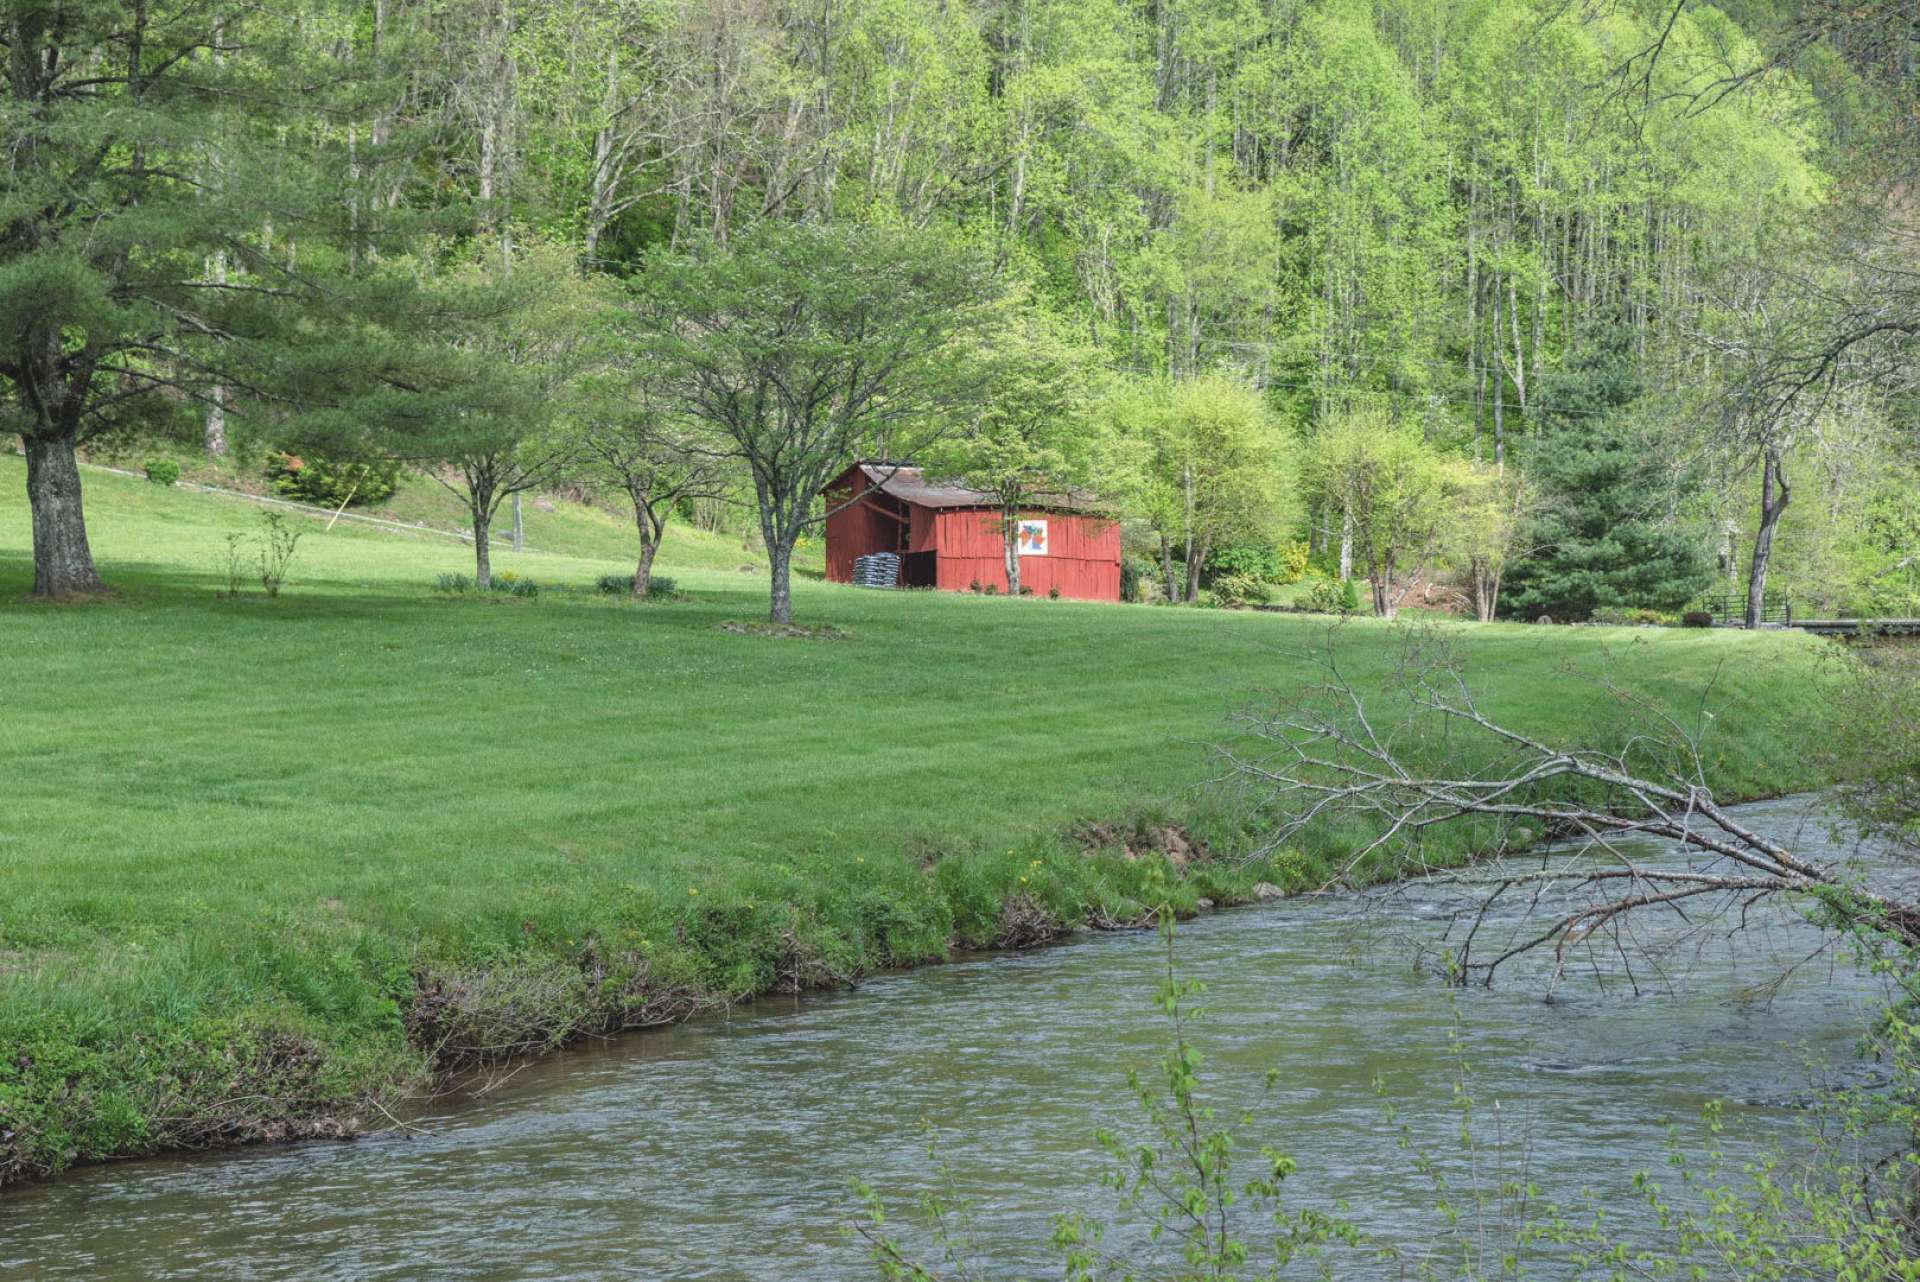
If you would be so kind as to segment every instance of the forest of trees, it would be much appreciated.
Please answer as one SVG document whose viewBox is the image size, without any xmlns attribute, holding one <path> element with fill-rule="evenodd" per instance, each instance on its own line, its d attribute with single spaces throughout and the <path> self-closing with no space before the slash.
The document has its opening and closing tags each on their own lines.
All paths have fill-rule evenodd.
<svg viewBox="0 0 1920 1282">
<path fill-rule="evenodd" d="M 1920 612 L 1920 409 L 1912 377 L 1920 310 L 1914 195 L 1917 29 L 1911 5 L 1509 0 L 725 0 L 5 0 L 0 197 L 0 399 L 27 455 L 38 594 L 97 590 L 74 459 L 91 441 L 149 437 L 408 462 L 469 497 L 484 578 L 487 521 L 508 495 L 569 480 L 633 502 L 647 562 L 672 511 L 713 496 L 738 499 L 766 543 L 782 618 L 788 557 L 819 517 L 818 486 L 854 456 L 913 458 L 1002 495 L 1069 483 L 1099 491 L 1122 515 L 1151 592 L 1192 601 L 1222 569 L 1302 559 L 1329 580 L 1361 579 L 1389 615 L 1416 584 L 1442 587 L 1482 618 L 1679 609 L 1722 591 L 1760 602 L 1784 589 L 1810 609 Z"/>
</svg>

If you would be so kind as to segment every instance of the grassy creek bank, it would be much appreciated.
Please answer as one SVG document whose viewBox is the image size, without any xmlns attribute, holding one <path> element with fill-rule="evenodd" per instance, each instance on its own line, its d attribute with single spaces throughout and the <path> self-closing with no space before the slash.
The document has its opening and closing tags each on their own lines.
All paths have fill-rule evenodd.
<svg viewBox="0 0 1920 1282">
<path fill-rule="evenodd" d="M 685 564 L 670 536 L 659 567 L 681 581 L 678 601 L 641 605 L 597 594 L 595 579 L 626 568 L 613 535 L 580 513 L 577 550 L 495 558 L 542 588 L 537 596 L 482 598 L 434 593 L 434 576 L 471 568 L 459 545 L 312 522 L 283 595 L 219 598 L 228 536 L 253 537 L 259 514 L 244 504 L 91 473 L 86 494 L 96 554 L 118 597 L 80 607 L 20 603 L 31 576 L 24 553 L 0 550 L 0 619 L 12 664 L 0 721 L 0 773 L 10 789 L 0 833 L 0 1184 L 43 1176 L 81 1161 L 381 1128 L 408 1098 L 467 1068 L 792 987 L 824 986 L 974 948 L 1039 943 L 1066 928 L 1132 921 L 1164 893 L 1182 907 L 1240 902 L 1263 880 L 1289 891 L 1320 884 L 1352 834 L 1332 833 L 1265 866 L 1240 866 L 1260 827 L 1196 786 L 1229 711 L 1309 679 L 1328 624 L 1304 617 L 796 587 L 796 617 L 838 630 L 833 640 L 753 635 L 727 625 L 764 616 L 765 581 L 719 560 L 735 551 L 688 539 Z M 1457 629 L 1461 653 L 1488 713 L 1550 739 L 1616 743 L 1623 710 L 1600 678 L 1677 709 L 1713 708 L 1703 764 L 1719 795 L 1747 799 L 1816 787 L 1823 642 L 1781 634 L 1495 626 Z M 1363 620 L 1338 629 L 1343 669 L 1360 685 L 1386 679 L 1400 655 L 1394 629 Z M 24 503 L 0 507 L 0 549 L 28 546 Z M 1475 833 L 1438 835 L 1427 858 L 1463 858 Z M 0 457 L 0 492 L 19 492 L 18 460 Z"/>
</svg>

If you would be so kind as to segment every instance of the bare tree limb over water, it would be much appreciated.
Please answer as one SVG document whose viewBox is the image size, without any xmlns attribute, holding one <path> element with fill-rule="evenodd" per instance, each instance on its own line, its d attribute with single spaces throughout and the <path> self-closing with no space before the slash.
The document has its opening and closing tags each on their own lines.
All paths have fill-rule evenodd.
<svg viewBox="0 0 1920 1282">
<path fill-rule="evenodd" d="M 1490 982 L 1498 968 L 1524 954 L 1549 948 L 1559 968 L 1574 947 L 1598 940 L 1626 955 L 1620 933 L 1632 919 L 1653 910 L 1673 914 L 1691 929 L 1729 919 L 1736 930 L 1755 903 L 1784 896 L 1821 923 L 1910 949 L 1920 942 L 1920 902 L 1872 888 L 1850 866 L 1807 854 L 1744 823 L 1713 796 L 1699 747 L 1715 716 L 1702 700 L 1689 726 L 1665 708 L 1609 685 L 1638 721 L 1610 750 L 1551 743 L 1484 712 L 1443 631 L 1406 633 L 1397 670 L 1379 690 L 1366 694 L 1341 669 L 1336 630 L 1318 657 L 1322 679 L 1273 705 L 1240 714 L 1238 740 L 1217 746 L 1222 782 L 1235 786 L 1271 821 L 1261 855 L 1329 830 L 1361 833 L 1329 882 L 1351 882 L 1362 867 L 1387 869 L 1418 884 L 1465 888 L 1478 902 L 1454 964 L 1457 979 Z M 1540 836 L 1564 840 L 1467 870 L 1434 865 L 1426 856 L 1425 837 L 1438 826 L 1481 824 L 1476 846 L 1495 851 L 1527 846 Z M 1481 930 L 1498 902 L 1514 893 L 1530 895 L 1535 909 L 1510 938 L 1488 948 Z M 1648 838 L 1682 854 L 1680 863 L 1648 860 L 1629 844 Z"/>
</svg>

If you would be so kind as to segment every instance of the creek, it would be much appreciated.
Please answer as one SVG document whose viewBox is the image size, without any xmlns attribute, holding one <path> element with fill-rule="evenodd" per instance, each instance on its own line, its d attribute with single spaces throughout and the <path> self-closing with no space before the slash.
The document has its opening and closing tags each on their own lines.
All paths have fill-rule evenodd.
<svg viewBox="0 0 1920 1282">
<path fill-rule="evenodd" d="M 478 1097 L 446 1099 L 415 1120 L 419 1132 L 91 1168 L 0 1196 L 0 1276 L 38 1279 L 472 1278 L 839 1279 L 875 1276 L 844 1226 L 857 1207 L 848 1184 L 865 1178 L 900 1207 L 936 1183 L 926 1144 L 935 1139 L 956 1191 L 972 1201 L 982 1254 L 994 1276 L 1059 1274 L 1046 1243 L 1049 1212 L 1070 1207 L 1112 1219 L 1095 1128 L 1134 1134 L 1141 1114 L 1123 1079 L 1129 1065 L 1150 1071 L 1169 1029 L 1150 1001 L 1167 956 L 1152 932 L 1083 935 L 1061 946 L 872 977 L 850 991 L 759 1001 L 730 1014 L 593 1045 L 534 1062 Z M 1585 1194 L 1625 1206 L 1635 1170 L 1663 1166 L 1670 1124 L 1694 1137 L 1704 1102 L 1726 1100 L 1727 1152 L 1736 1159 L 1794 1139 L 1814 1064 L 1858 1077 L 1852 1047 L 1878 991 L 1837 956 L 1817 956 L 1820 935 L 1779 906 L 1756 912 L 1739 935 L 1655 927 L 1628 971 L 1616 954 L 1579 952 L 1556 981 L 1537 956 L 1483 989 L 1451 990 L 1416 959 L 1446 926 L 1459 901 L 1422 890 L 1370 911 L 1345 895 L 1275 902 L 1180 924 L 1178 969 L 1206 983 L 1206 1017 L 1192 1030 L 1223 1119 L 1248 1106 L 1242 1145 L 1275 1144 L 1299 1162 L 1291 1196 L 1328 1207 L 1341 1198 L 1369 1232 L 1413 1245 L 1440 1227 L 1414 1154 L 1425 1150 L 1463 1177 L 1455 1083 L 1464 1063 L 1483 1140 L 1482 1169 L 1520 1161 L 1546 1200 L 1572 1204 Z M 1746 822 L 1830 856 L 1828 827 L 1802 798 L 1739 807 Z M 1528 908 L 1504 906 L 1482 932 L 1522 925 Z M 1386 1276 L 1383 1267 L 1355 1255 L 1337 1276 Z"/>
</svg>

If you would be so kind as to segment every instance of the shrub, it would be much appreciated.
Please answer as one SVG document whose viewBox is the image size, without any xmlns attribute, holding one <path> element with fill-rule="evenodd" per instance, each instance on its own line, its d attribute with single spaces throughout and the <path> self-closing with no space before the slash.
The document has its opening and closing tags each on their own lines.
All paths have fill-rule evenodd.
<svg viewBox="0 0 1920 1282">
<path fill-rule="evenodd" d="M 1263 545 L 1235 545 L 1215 549 L 1207 558 L 1205 568 L 1216 583 L 1222 577 L 1236 576 L 1261 580 L 1273 580 L 1280 569 L 1279 555 L 1276 549 Z"/>
<path fill-rule="evenodd" d="M 1317 578 L 1310 586 L 1306 599 L 1307 608 L 1315 613 L 1335 614 L 1346 613 L 1343 589 L 1330 580 Z"/>
<path fill-rule="evenodd" d="M 1282 584 L 1297 582 L 1307 571 L 1309 560 L 1309 545 L 1305 542 L 1288 541 L 1277 545 L 1236 545 L 1214 550 L 1206 560 L 1206 569 L 1213 579 L 1234 575 L 1250 576 L 1267 583 Z"/>
<path fill-rule="evenodd" d="M 522 577 L 512 571 L 507 571 L 492 577 L 491 590 L 496 593 L 529 598 L 536 597 L 540 590 L 537 582 Z"/>
<path fill-rule="evenodd" d="M 262 512 L 262 529 L 259 548 L 259 568 L 262 585 L 269 598 L 277 597 L 293 561 L 302 532 L 289 526 L 281 512 Z"/>
<path fill-rule="evenodd" d="M 646 595 L 648 600 L 669 600 L 677 594 L 677 581 L 668 576 L 655 574 L 650 577 Z"/>
<path fill-rule="evenodd" d="M 1655 610 L 1638 607 L 1615 606 L 1599 606 L 1591 613 L 1592 622 L 1618 626 L 1639 626 L 1668 624 L 1671 620 L 1671 616 Z"/>
<path fill-rule="evenodd" d="M 164 486 L 172 486 L 177 482 L 181 474 L 181 468 L 177 462 L 166 459 L 150 459 L 144 464 L 146 478 L 152 483 Z"/>
<path fill-rule="evenodd" d="M 1034 588 L 1029 585 L 1022 585 L 1019 590 L 1019 596 L 1032 596 L 1035 592 Z"/>
<path fill-rule="evenodd" d="M 1344 582 L 1341 590 L 1340 605 L 1342 612 L 1349 613 L 1359 612 L 1361 601 L 1355 580 L 1349 577 Z"/>
<path fill-rule="evenodd" d="M 1310 544 L 1305 541 L 1292 541 L 1281 545 L 1278 551 L 1279 571 L 1274 580 L 1285 585 L 1297 582 L 1307 573 L 1310 559 Z"/>
<path fill-rule="evenodd" d="M 433 584 L 434 590 L 445 593 L 464 593 L 472 589 L 473 583 L 471 577 L 458 573 L 443 573 L 436 576 Z"/>
<path fill-rule="evenodd" d="M 1153 578 L 1155 571 L 1151 563 L 1143 559 L 1130 555 L 1123 558 L 1121 570 L 1121 596 L 1123 601 L 1139 603 L 1150 599 Z"/>
<path fill-rule="evenodd" d="M 1266 605 L 1271 599 L 1271 593 L 1265 580 L 1255 574 L 1243 572 L 1236 572 L 1215 576 L 1211 591 L 1220 605 L 1237 607 L 1253 605 Z"/>
<path fill-rule="evenodd" d="M 596 583 L 597 590 L 603 594 L 616 595 L 631 591 L 632 579 L 631 575 L 617 574 L 607 574 L 599 577 Z"/>
<path fill-rule="evenodd" d="M 268 455 L 266 475 L 273 489 L 283 496 L 318 505 L 332 507 L 377 502 L 390 496 L 398 486 L 400 464 L 392 459 L 350 460 L 329 459 L 318 455 L 275 451 Z"/>
<path fill-rule="evenodd" d="M 981 589 L 984 595 L 993 596 L 998 594 L 997 584 L 987 583 Z"/>
<path fill-rule="evenodd" d="M 1714 615 L 1709 611 L 1696 611 L 1687 611 L 1681 618 L 1681 626 L 1691 628 L 1711 628 L 1714 624 Z"/>
<path fill-rule="evenodd" d="M 1061 597 L 1060 589 L 1056 586 L 1049 588 L 1048 596 L 1050 600 L 1059 600 Z"/>
<path fill-rule="evenodd" d="M 982 593 L 983 589 L 981 582 L 976 579 L 969 582 L 969 590 L 971 593 L 978 594 Z"/>
</svg>

